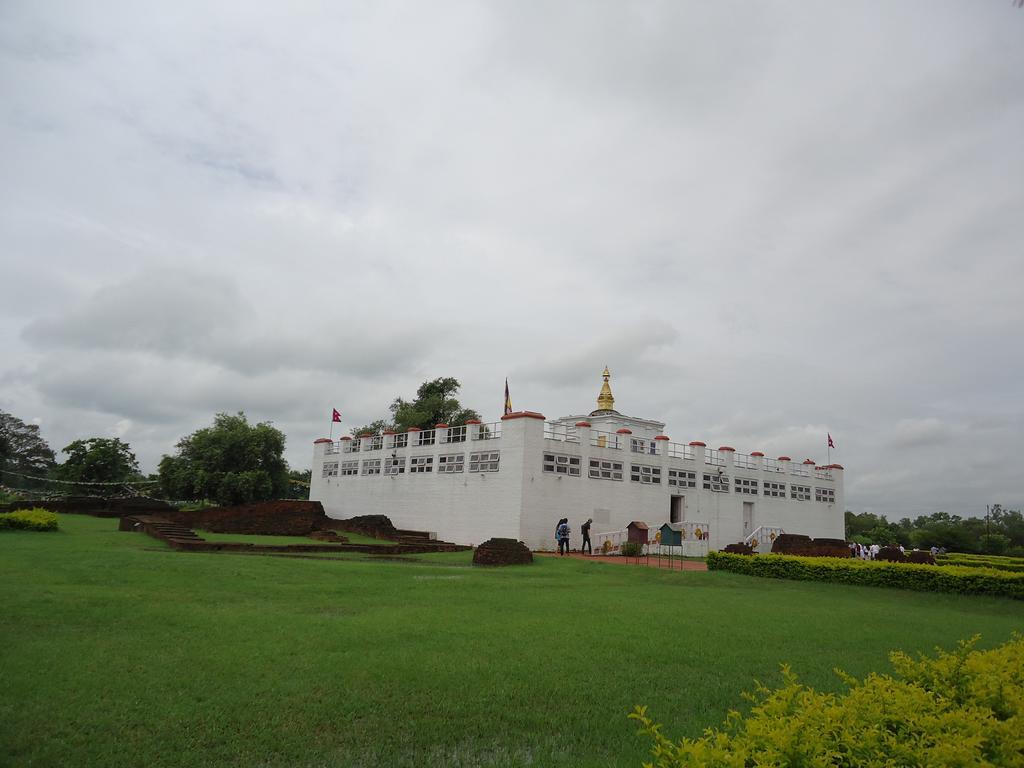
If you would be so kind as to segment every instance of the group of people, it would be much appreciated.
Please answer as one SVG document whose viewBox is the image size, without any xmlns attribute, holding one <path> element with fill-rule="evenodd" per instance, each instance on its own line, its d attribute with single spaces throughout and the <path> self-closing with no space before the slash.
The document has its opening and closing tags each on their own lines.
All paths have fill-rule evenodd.
<svg viewBox="0 0 1024 768">
<path fill-rule="evenodd" d="M 861 545 L 860 543 L 850 542 L 851 557 L 864 560 L 874 560 L 881 548 L 879 544 L 865 545 Z"/>
<path fill-rule="evenodd" d="M 854 542 L 850 543 L 851 556 L 863 560 L 875 560 L 881 548 L 878 544 L 864 545 Z M 930 551 L 933 556 L 940 555 L 944 555 L 946 552 L 945 548 L 932 546 Z M 905 554 L 905 549 L 903 545 L 897 545 L 900 552 Z"/>
<path fill-rule="evenodd" d="M 569 554 L 570 527 L 568 522 L 568 518 L 563 518 L 558 521 L 555 531 L 555 539 L 558 546 L 559 556 Z M 592 523 L 592 519 L 588 519 L 581 527 L 581 532 L 583 540 L 580 549 L 581 553 L 589 552 L 592 555 L 592 547 L 590 539 L 590 530 Z"/>
</svg>

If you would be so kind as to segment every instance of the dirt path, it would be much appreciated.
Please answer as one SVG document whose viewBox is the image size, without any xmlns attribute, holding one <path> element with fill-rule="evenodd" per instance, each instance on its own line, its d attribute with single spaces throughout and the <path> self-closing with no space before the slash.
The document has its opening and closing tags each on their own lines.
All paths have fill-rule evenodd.
<svg viewBox="0 0 1024 768">
<path fill-rule="evenodd" d="M 618 556 L 585 555 L 578 552 L 573 552 L 561 557 L 568 557 L 573 559 L 621 565 L 644 566 L 663 569 L 695 571 L 707 571 L 707 566 L 705 562 L 692 560 L 669 560 L 667 556 L 661 558 L 660 562 L 657 556 L 635 558 Z M 534 552 L 534 556 L 555 557 L 560 557 L 556 552 Z"/>
</svg>

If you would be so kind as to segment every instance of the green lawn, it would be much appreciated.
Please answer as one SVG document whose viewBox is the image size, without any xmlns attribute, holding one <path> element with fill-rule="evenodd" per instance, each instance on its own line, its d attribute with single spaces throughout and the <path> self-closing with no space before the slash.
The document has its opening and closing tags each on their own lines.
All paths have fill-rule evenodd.
<svg viewBox="0 0 1024 768">
<path fill-rule="evenodd" d="M 1024 629 L 1024 604 L 1014 601 L 750 578 L 728 573 L 673 572 L 543 557 L 527 568 L 483 569 L 469 567 L 470 553 L 419 555 L 406 562 L 360 558 L 304 559 L 171 551 L 146 535 L 116 532 L 117 521 L 62 515 L 60 533 L 0 532 L 0 766 L 165 766 L 640 765 L 646 749 L 625 717 L 635 703 L 646 703 L 671 735 L 695 735 L 737 706 L 755 678 L 776 684 L 782 660 L 813 686 L 838 690 L 833 666 L 856 675 L 887 668 L 888 649 L 928 650 L 980 632 L 987 648 Z"/>
</svg>

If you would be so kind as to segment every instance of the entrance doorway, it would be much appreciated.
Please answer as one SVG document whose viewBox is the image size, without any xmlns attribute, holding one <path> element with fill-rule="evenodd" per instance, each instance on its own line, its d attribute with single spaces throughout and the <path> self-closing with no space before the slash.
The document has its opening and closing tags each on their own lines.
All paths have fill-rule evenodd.
<svg viewBox="0 0 1024 768">
<path fill-rule="evenodd" d="M 671 496 L 670 507 L 670 522 L 675 523 L 682 522 L 686 520 L 685 496 Z"/>
<path fill-rule="evenodd" d="M 744 538 L 752 532 L 753 528 L 753 516 L 754 504 L 751 502 L 743 502 L 743 532 Z"/>
</svg>

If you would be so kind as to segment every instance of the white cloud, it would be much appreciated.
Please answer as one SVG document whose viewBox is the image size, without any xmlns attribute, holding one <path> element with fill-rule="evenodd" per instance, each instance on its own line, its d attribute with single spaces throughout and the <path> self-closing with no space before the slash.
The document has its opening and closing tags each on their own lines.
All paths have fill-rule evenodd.
<svg viewBox="0 0 1024 768">
<path fill-rule="evenodd" d="M 156 14 L 133 4 L 68 7 L 9 3 L 0 8 L 2 186 L 0 190 L 0 409 L 41 416 L 44 431 L 57 447 L 92 434 L 123 434 L 147 467 L 216 410 L 244 410 L 287 430 L 291 462 L 303 465 L 332 405 L 357 424 L 381 415 L 390 399 L 439 374 L 461 378 L 467 403 L 495 416 L 507 374 L 516 404 L 553 415 L 590 410 L 602 366 L 610 364 L 621 410 L 667 421 L 672 436 L 821 459 L 829 430 L 849 476 L 849 505 L 895 513 L 936 505 L 967 512 L 995 493 L 1011 507 L 1024 499 L 1008 456 L 1024 437 L 1019 344 L 1022 222 L 1024 95 L 1016 8 L 918 0 L 895 8 L 881 1 L 841 5 L 564 3 L 541 10 L 515 4 L 331 5 L 286 10 L 272 4 L 174 4 Z M 971 456 L 970 475 L 947 456 Z"/>
</svg>

